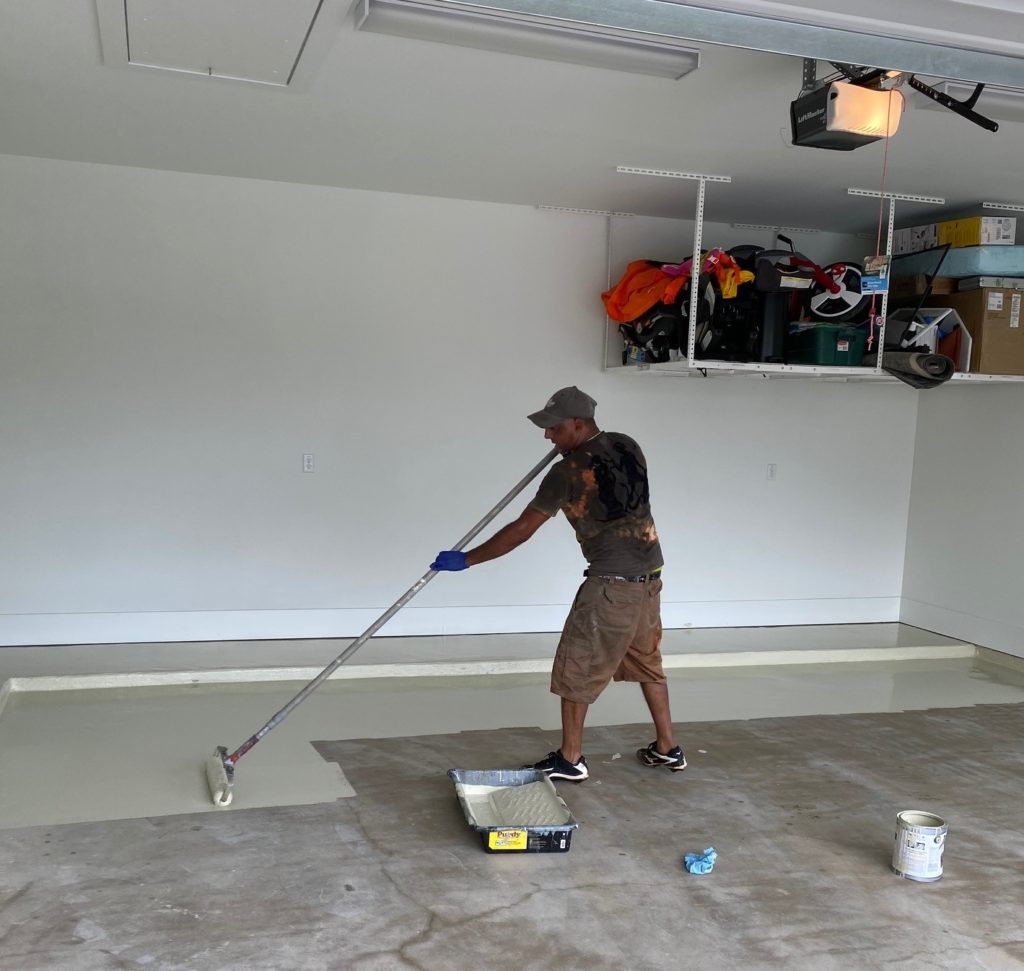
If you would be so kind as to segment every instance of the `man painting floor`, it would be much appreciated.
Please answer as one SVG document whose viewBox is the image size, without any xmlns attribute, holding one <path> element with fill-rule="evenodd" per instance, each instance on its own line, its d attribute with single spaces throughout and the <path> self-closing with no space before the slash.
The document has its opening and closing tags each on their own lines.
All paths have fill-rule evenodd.
<svg viewBox="0 0 1024 971">
<path fill-rule="evenodd" d="M 546 474 L 534 499 L 516 520 L 470 551 L 442 551 L 431 565 L 432 569 L 458 571 L 505 555 L 529 539 L 543 523 L 562 511 L 573 527 L 588 564 L 554 656 L 550 690 L 561 698 L 562 739 L 560 748 L 533 765 L 553 778 L 581 782 L 590 775 L 583 751 L 583 729 L 588 710 L 611 680 L 639 682 L 654 723 L 655 741 L 636 752 L 642 763 L 681 772 L 686 766 L 685 754 L 675 741 L 660 648 L 662 629 L 660 614 L 662 554 L 650 508 L 646 461 L 638 444 L 626 435 L 599 430 L 594 418 L 596 401 L 574 386 L 556 391 L 541 410 L 527 416 L 564 456 Z"/>
</svg>

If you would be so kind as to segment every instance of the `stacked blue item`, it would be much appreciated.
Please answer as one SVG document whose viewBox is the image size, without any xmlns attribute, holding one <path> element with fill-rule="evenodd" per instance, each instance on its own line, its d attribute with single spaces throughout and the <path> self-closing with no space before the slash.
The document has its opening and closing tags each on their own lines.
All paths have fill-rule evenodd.
<svg viewBox="0 0 1024 971">
<path fill-rule="evenodd" d="M 996 276 L 1024 277 L 1024 245 L 979 245 L 975 246 L 949 248 L 938 274 L 944 277 Z M 897 257 L 893 260 L 893 276 L 907 276 L 919 273 L 934 274 L 940 249 L 932 249 L 910 255 Z"/>
</svg>

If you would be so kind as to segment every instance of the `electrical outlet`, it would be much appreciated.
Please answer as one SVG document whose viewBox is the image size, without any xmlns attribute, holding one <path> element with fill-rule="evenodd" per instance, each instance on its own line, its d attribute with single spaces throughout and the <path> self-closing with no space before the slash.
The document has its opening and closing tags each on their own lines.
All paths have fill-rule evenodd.
<svg viewBox="0 0 1024 971">
<path fill-rule="evenodd" d="M 314 457 L 313 453 L 304 453 L 303 455 L 302 468 L 303 472 L 308 473 L 314 472 Z"/>
<path fill-rule="evenodd" d="M 767 480 L 772 481 L 776 480 L 777 471 L 777 467 L 776 463 L 767 463 L 766 476 Z"/>
</svg>

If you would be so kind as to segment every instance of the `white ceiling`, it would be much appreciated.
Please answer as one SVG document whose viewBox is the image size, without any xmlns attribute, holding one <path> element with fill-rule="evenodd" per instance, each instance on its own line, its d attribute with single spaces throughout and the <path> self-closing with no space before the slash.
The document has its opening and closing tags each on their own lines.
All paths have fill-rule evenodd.
<svg viewBox="0 0 1024 971">
<path fill-rule="evenodd" d="M 112 7 L 119 33 L 124 35 L 126 60 L 138 65 L 274 84 L 286 84 L 299 57 L 305 40 L 314 22 L 319 4 L 316 0 L 251 0 L 242 7 L 238 0 L 176 0 L 172 5 L 162 0 L 100 0 L 96 6 L 102 17 L 105 7 Z"/>
<path fill-rule="evenodd" d="M 324 21 L 323 50 L 289 89 L 103 64 L 94 0 L 0 0 L 0 153 L 522 204 L 542 204 L 679 217 L 691 215 L 695 189 L 683 181 L 616 174 L 616 164 L 731 175 L 733 184 L 709 186 L 707 218 L 725 222 L 752 222 L 851 231 L 868 230 L 877 216 L 877 202 L 846 196 L 847 186 L 879 187 L 885 142 L 845 154 L 789 146 L 788 106 L 800 87 L 801 62 L 796 58 L 704 45 L 700 70 L 677 82 L 355 31 L 335 8 Z M 947 197 L 952 207 L 988 200 L 1024 202 L 1019 160 L 1024 156 L 1024 122 L 1002 122 L 999 134 L 990 134 L 950 113 L 910 108 L 888 148 L 888 190 Z M 1020 37 L 1021 13 L 1004 11 Z M 934 207 L 917 207 L 916 213 L 934 218 Z"/>
</svg>

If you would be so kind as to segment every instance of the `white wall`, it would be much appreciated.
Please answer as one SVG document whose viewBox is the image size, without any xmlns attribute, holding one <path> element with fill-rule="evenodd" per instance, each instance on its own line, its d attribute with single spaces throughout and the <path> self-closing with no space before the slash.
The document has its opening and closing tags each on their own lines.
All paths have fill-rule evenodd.
<svg viewBox="0 0 1024 971">
<path fill-rule="evenodd" d="M 919 407 L 918 432 L 911 497 L 902 618 L 907 622 L 1024 658 L 1024 516 L 1020 513 L 1024 474 L 1024 389 L 1013 384 L 995 387 L 952 388 L 923 394 Z"/>
<path fill-rule="evenodd" d="M 351 635 L 360 631 L 422 574 L 436 550 L 452 543 L 547 450 L 540 433 L 523 418 L 559 386 L 577 383 L 599 399 L 602 425 L 636 435 L 649 455 L 655 512 L 667 558 L 665 618 L 668 626 L 894 621 L 898 611 L 911 469 L 917 396 L 904 386 L 733 379 L 679 379 L 602 370 L 604 319 L 598 295 L 607 280 L 605 220 L 488 204 L 0 156 L 0 518 L 0 644 Z M 557 521 L 514 555 L 460 575 L 438 577 L 385 633 L 558 630 L 583 566 L 569 527 Z M 316 473 L 301 473 L 302 453 L 316 453 Z M 777 463 L 778 480 L 766 482 L 765 463 Z"/>
</svg>

